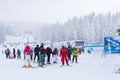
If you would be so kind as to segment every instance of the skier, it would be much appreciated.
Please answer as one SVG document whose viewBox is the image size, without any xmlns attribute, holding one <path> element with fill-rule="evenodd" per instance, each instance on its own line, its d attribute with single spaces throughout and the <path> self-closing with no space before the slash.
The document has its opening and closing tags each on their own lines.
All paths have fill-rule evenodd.
<svg viewBox="0 0 120 80">
<path fill-rule="evenodd" d="M 8 53 L 9 59 L 14 59 L 14 55 L 12 54 L 11 53 L 10 49 L 8 49 Z"/>
<path fill-rule="evenodd" d="M 60 49 L 60 54 L 62 65 L 63 66 L 64 65 L 64 61 L 66 61 L 67 66 L 69 66 L 68 61 L 68 56 L 67 58 L 68 54 L 68 51 L 66 47 L 65 46 L 61 46 L 63 47 Z"/>
<path fill-rule="evenodd" d="M 15 60 L 16 57 L 15 48 L 13 48 L 13 54 Z"/>
<path fill-rule="evenodd" d="M 78 51 L 77 47 L 76 49 L 75 47 L 73 51 L 73 55 L 72 64 L 74 61 L 74 57 L 76 59 L 76 63 L 77 63 Z"/>
<path fill-rule="evenodd" d="M 6 53 L 6 58 L 10 58 L 10 53 L 11 55 L 10 49 L 8 48 L 5 53 Z"/>
<path fill-rule="evenodd" d="M 8 58 L 8 49 L 5 49 L 6 59 Z"/>
<path fill-rule="evenodd" d="M 58 57 L 58 52 L 57 48 L 55 48 L 52 53 L 53 60 L 53 64 L 57 63 Z"/>
<path fill-rule="evenodd" d="M 24 68 L 28 67 L 32 67 L 32 65 L 30 63 L 30 48 L 27 44 L 24 49 L 24 53 L 26 58 L 25 63 L 23 66 Z M 28 66 L 26 66 L 26 65 L 28 61 Z"/>
<path fill-rule="evenodd" d="M 40 47 L 39 60 L 38 67 L 43 67 L 44 63 L 45 51 L 43 42 Z"/>
<path fill-rule="evenodd" d="M 47 60 L 47 64 L 52 64 L 50 62 L 50 58 L 52 51 L 53 50 L 49 47 L 48 46 L 46 50 Z"/>
<path fill-rule="evenodd" d="M 20 49 L 17 49 L 17 59 L 21 59 L 21 53 Z"/>
<path fill-rule="evenodd" d="M 39 49 L 39 45 L 37 45 L 34 49 L 34 63 L 37 55 L 37 63 L 39 60 L 39 54 L 40 50 Z"/>
<path fill-rule="evenodd" d="M 71 60 L 72 48 L 69 44 L 67 50 L 68 48 L 68 58 L 71 62 Z"/>
<path fill-rule="evenodd" d="M 33 59 L 33 48 L 31 48 L 30 51 L 30 58 L 32 62 Z"/>
</svg>

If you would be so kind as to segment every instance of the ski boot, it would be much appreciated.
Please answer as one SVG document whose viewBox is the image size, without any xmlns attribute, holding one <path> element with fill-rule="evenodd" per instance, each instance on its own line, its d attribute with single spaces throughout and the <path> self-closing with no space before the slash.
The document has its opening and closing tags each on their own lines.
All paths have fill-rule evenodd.
<svg viewBox="0 0 120 80">
<path fill-rule="evenodd" d="M 27 68 L 27 66 L 25 65 L 23 65 L 23 68 Z"/>
<path fill-rule="evenodd" d="M 30 65 L 29 63 L 27 67 L 32 67 L 31 63 Z"/>
<path fill-rule="evenodd" d="M 66 65 L 69 66 L 69 64 Z"/>
<path fill-rule="evenodd" d="M 40 63 L 38 63 L 38 67 L 40 67 Z"/>
</svg>

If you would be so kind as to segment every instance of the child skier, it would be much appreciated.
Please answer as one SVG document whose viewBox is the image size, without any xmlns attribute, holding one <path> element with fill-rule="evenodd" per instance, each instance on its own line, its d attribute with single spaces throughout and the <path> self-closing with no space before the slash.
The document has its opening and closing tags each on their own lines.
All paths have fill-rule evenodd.
<svg viewBox="0 0 120 80">
<path fill-rule="evenodd" d="M 74 61 L 74 57 L 75 59 L 77 64 L 78 51 L 77 47 L 76 49 L 75 47 L 73 51 L 73 55 L 72 64 Z"/>
<path fill-rule="evenodd" d="M 53 64 L 57 63 L 58 57 L 58 52 L 57 48 L 55 48 L 52 53 L 53 60 Z"/>
<path fill-rule="evenodd" d="M 33 48 L 31 48 L 30 51 L 30 59 L 32 62 L 33 58 Z"/>
</svg>

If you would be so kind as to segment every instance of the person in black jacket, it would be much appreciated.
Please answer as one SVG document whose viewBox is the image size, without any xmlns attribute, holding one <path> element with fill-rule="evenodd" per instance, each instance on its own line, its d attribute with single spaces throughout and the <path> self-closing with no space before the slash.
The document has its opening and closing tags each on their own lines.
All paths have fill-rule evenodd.
<svg viewBox="0 0 120 80">
<path fill-rule="evenodd" d="M 46 50 L 47 60 L 47 64 L 52 64 L 50 62 L 50 58 L 52 51 L 53 50 L 49 47 L 48 46 Z"/>
<path fill-rule="evenodd" d="M 10 54 L 11 54 L 9 47 L 7 50 L 7 54 L 6 58 L 10 58 Z"/>
<path fill-rule="evenodd" d="M 15 48 L 13 48 L 13 54 L 15 60 L 16 57 Z"/>
<path fill-rule="evenodd" d="M 71 61 L 72 49 L 72 48 L 69 44 L 67 50 L 68 48 L 68 59 Z"/>
<path fill-rule="evenodd" d="M 20 49 L 17 49 L 17 59 L 21 59 L 21 53 Z"/>
<path fill-rule="evenodd" d="M 34 49 L 34 63 L 37 55 L 37 61 L 39 61 L 39 53 L 40 49 L 39 51 L 39 45 L 37 45 Z"/>
</svg>

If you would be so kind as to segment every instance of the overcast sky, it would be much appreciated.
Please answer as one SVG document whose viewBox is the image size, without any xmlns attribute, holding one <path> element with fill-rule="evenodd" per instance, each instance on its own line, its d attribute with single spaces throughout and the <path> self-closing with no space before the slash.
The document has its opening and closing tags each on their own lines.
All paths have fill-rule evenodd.
<svg viewBox="0 0 120 80">
<path fill-rule="evenodd" d="M 32 22 L 49 23 L 56 23 L 58 20 L 60 23 L 64 23 L 69 18 L 71 19 L 73 17 L 79 17 L 88 14 L 92 12 L 99 13 L 106 13 L 111 12 L 113 13 L 117 11 L 120 11 L 120 0 L 0 0 L 0 21 L 19 21 Z"/>
</svg>

